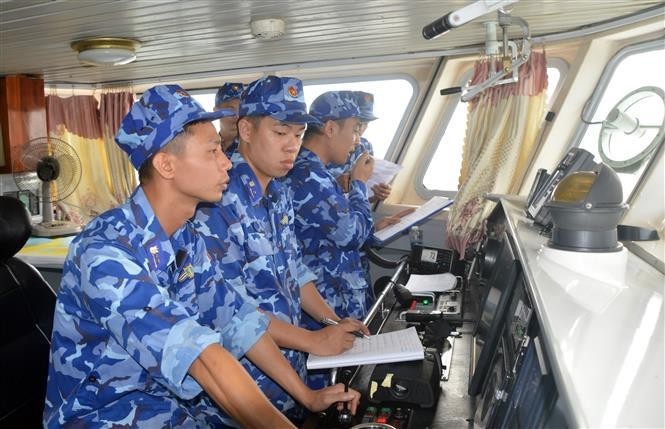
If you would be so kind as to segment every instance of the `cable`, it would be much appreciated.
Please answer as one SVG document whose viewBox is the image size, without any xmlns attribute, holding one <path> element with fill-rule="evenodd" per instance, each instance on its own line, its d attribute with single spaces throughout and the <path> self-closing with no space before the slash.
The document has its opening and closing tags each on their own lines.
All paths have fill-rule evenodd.
<svg viewBox="0 0 665 429">
<path fill-rule="evenodd" d="M 584 124 L 593 125 L 602 124 L 604 121 L 593 122 L 585 120 L 582 114 L 580 114 L 580 119 Z"/>
<path fill-rule="evenodd" d="M 397 260 L 391 260 L 383 257 L 375 250 L 368 245 L 364 245 L 363 248 L 371 262 L 372 262 L 380 267 L 392 269 L 393 268 L 397 268 L 399 264 L 403 261 L 408 259 L 410 255 L 405 255 L 401 257 Z"/>
</svg>

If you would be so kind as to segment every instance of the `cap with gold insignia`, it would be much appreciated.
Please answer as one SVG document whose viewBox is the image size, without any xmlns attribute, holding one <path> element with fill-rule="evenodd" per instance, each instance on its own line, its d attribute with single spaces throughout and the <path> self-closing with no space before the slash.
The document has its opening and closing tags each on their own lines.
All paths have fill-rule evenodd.
<svg viewBox="0 0 665 429">
<path fill-rule="evenodd" d="M 280 77 L 269 75 L 250 83 L 242 94 L 240 100 L 239 116 L 269 116 L 279 121 L 297 124 L 304 124 L 318 121 L 307 113 L 302 83 L 299 79 L 291 77 Z"/>
<path fill-rule="evenodd" d="M 123 120 L 115 137 L 116 143 L 129 155 L 129 159 L 136 169 L 139 169 L 144 162 L 184 130 L 185 125 L 197 121 L 210 121 L 224 117 L 236 115 L 234 111 L 226 109 L 221 109 L 214 112 L 208 112 L 179 85 L 160 85 L 151 88 L 144 92 L 141 98 L 133 104 L 130 110 Z"/>
<path fill-rule="evenodd" d="M 240 99 L 242 91 L 245 87 L 244 83 L 232 82 L 227 82 L 222 85 L 218 90 L 215 97 L 215 107 L 217 108 L 221 103 L 232 100 L 236 99 Z"/>
<path fill-rule="evenodd" d="M 379 119 L 373 114 L 374 98 L 373 94 L 361 91 L 353 91 L 357 103 L 360 110 L 360 119 L 367 122 Z"/>
</svg>

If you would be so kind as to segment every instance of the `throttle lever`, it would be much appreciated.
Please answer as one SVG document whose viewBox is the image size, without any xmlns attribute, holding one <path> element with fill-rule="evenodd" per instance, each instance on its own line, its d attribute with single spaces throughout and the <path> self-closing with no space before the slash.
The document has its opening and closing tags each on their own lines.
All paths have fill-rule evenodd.
<svg viewBox="0 0 665 429">
<path fill-rule="evenodd" d="M 338 423 L 344 427 L 350 427 L 353 417 L 348 406 L 348 402 L 343 402 L 343 406 L 342 410 L 338 414 Z M 350 379 L 350 374 L 348 370 L 344 370 L 343 373 L 343 377 L 344 389 L 345 393 L 348 392 Z"/>
</svg>

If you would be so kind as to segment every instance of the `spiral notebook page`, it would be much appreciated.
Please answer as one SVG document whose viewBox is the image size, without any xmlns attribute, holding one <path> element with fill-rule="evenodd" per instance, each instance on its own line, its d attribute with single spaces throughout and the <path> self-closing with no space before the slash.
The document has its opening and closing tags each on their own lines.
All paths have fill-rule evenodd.
<svg viewBox="0 0 665 429">
<path fill-rule="evenodd" d="M 332 356 L 321 356 L 310 354 L 307 361 L 307 369 L 313 369 L 330 368 L 371 364 L 420 360 L 424 358 L 424 352 L 422 344 L 414 326 L 407 329 L 374 335 L 367 339 L 358 337 L 354 342 L 352 348 L 338 355 Z"/>
</svg>

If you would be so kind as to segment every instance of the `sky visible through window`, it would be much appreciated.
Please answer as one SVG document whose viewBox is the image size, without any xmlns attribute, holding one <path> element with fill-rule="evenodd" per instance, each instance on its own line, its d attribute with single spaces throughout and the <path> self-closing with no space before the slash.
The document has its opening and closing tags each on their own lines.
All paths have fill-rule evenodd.
<svg viewBox="0 0 665 429">
<path fill-rule="evenodd" d="M 374 94 L 374 114 L 378 119 L 370 123 L 363 136 L 371 143 L 376 158 L 384 158 L 405 112 L 413 93 L 413 88 L 409 81 L 402 79 L 392 79 L 390 80 L 383 80 L 327 84 L 305 85 L 305 99 L 308 107 L 317 96 L 327 91 L 344 90 L 362 91 Z"/>
</svg>

